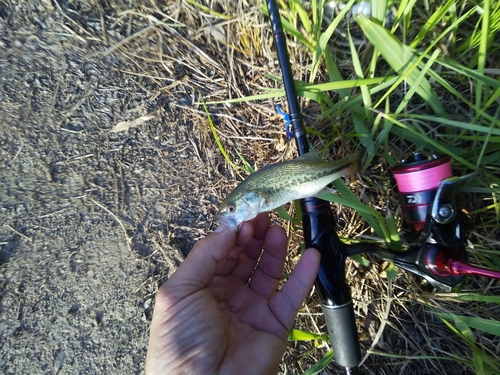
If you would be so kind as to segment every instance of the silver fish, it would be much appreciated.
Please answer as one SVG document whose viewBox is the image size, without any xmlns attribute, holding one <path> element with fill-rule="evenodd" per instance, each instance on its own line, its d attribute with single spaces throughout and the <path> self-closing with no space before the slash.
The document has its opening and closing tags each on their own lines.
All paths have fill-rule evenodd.
<svg viewBox="0 0 500 375">
<path fill-rule="evenodd" d="M 216 219 L 220 222 L 226 224 L 234 230 L 239 230 L 243 222 L 253 219 L 257 214 L 274 209 L 290 201 L 313 196 L 325 188 L 328 184 L 342 176 L 353 174 L 357 172 L 359 168 L 361 153 L 356 153 L 340 160 L 326 162 L 314 151 L 305 154 L 293 160 L 269 165 L 252 174 L 235 188 L 220 205 L 219 212 Z"/>
</svg>

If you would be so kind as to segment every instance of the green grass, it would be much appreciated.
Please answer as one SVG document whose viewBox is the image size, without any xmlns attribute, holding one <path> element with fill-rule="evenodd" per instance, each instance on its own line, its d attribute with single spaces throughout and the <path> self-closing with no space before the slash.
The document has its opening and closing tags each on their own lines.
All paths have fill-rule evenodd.
<svg viewBox="0 0 500 375">
<path fill-rule="evenodd" d="M 310 129 L 310 135 L 320 139 L 325 149 L 335 144 L 339 135 L 368 149 L 370 161 L 383 158 L 387 180 L 387 170 L 411 151 L 448 155 L 452 158 L 455 175 L 472 177 L 462 182 L 458 188 L 472 201 L 470 212 L 481 217 L 472 240 L 474 247 L 470 252 L 476 260 L 491 268 L 500 269 L 500 253 L 497 242 L 489 233 L 498 229 L 500 208 L 498 198 L 500 183 L 500 64 L 500 2 L 486 1 L 450 0 L 433 2 L 404 0 L 398 2 L 372 1 L 372 18 L 356 14 L 349 22 L 348 11 L 355 1 L 349 1 L 328 25 L 323 23 L 323 2 L 314 0 L 308 3 L 298 0 L 281 1 L 283 25 L 290 40 L 299 45 L 309 57 L 308 80 L 296 81 L 298 95 L 318 103 L 322 111 L 317 121 L 330 121 L 336 124 L 327 132 Z M 460 339 L 471 349 L 471 360 L 462 359 L 459 355 L 418 357 L 455 360 L 473 368 L 479 374 L 500 373 L 499 357 L 485 350 L 480 339 L 483 330 L 500 339 L 497 320 L 457 314 L 451 311 L 438 311 L 438 315 L 449 328 L 450 340 Z M 334 184 L 340 194 L 322 193 L 321 198 L 353 209 L 390 248 L 401 249 L 401 241 L 398 235 L 397 222 L 388 209 L 386 216 L 372 206 L 366 204 L 340 180 Z M 262 100 L 284 96 L 283 89 L 262 89 L 261 93 L 228 101 L 232 103 Z M 475 295 L 476 308 L 487 312 L 489 304 L 499 304 L 498 297 L 464 294 L 460 300 L 465 301 Z M 374 180 L 364 176 L 364 184 L 372 195 L 387 196 L 387 191 Z M 334 46 L 337 28 L 344 30 L 346 46 L 341 54 Z M 317 373 L 332 359 L 331 351 L 327 353 L 309 373 Z M 311 333 L 299 337 L 291 335 L 292 340 L 309 339 L 317 343 L 325 338 Z M 390 9 L 395 18 L 391 24 L 386 24 L 386 11 Z M 298 225 L 299 219 L 287 216 L 282 210 L 281 215 Z M 280 77 L 270 76 L 280 88 Z M 366 41 L 361 47 L 355 42 Z"/>
</svg>

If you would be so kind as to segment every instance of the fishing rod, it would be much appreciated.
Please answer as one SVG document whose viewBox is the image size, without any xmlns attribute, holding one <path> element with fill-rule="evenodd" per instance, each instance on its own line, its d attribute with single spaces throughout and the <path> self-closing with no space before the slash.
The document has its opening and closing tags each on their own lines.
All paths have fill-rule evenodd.
<svg viewBox="0 0 500 375">
<path fill-rule="evenodd" d="M 345 369 L 345 374 L 358 374 L 358 366 L 361 360 L 361 355 L 351 294 L 345 278 L 345 261 L 347 257 L 347 250 L 339 239 L 336 231 L 337 225 L 330 206 L 330 202 L 311 197 L 300 200 L 300 206 L 303 213 L 303 234 L 306 247 L 315 247 L 321 254 L 321 262 L 315 283 L 320 299 L 336 362 Z M 282 26 L 277 5 L 275 0 L 266 0 L 285 91 L 289 109 L 290 123 L 299 155 L 302 155 L 310 151 L 305 129 L 303 125 L 301 113 L 288 54 L 285 37 Z"/>
</svg>

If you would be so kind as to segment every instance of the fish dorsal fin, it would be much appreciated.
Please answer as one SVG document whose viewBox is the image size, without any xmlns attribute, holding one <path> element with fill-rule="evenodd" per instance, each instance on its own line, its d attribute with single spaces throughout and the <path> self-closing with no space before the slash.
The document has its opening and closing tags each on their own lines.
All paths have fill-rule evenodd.
<svg viewBox="0 0 500 375">
<path fill-rule="evenodd" d="M 302 160 L 319 161 L 323 161 L 324 159 L 322 158 L 320 153 L 316 150 L 312 150 L 300 156 L 293 160 Z"/>
</svg>

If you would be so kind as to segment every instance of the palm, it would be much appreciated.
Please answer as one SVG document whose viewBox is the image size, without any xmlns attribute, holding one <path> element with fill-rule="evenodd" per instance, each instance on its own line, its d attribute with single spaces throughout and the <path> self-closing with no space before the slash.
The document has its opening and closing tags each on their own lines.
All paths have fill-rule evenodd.
<svg viewBox="0 0 500 375">
<path fill-rule="evenodd" d="M 287 332 L 303 299 L 313 280 L 317 269 L 318 255 L 309 256 L 309 262 L 303 260 L 280 293 L 274 294 L 281 276 L 286 252 L 286 235 L 280 227 L 269 228 L 268 215 L 261 215 L 240 230 L 231 250 L 222 253 L 219 260 L 217 252 L 209 263 L 206 258 L 204 269 L 197 258 L 207 257 L 207 250 L 193 249 L 190 255 L 179 269 L 162 288 L 158 297 L 153 320 L 147 371 L 153 374 L 155 369 L 168 369 L 172 373 L 239 373 L 243 369 L 248 373 L 263 374 L 277 371 L 279 362 L 286 347 Z M 215 247 L 224 245 L 226 231 L 220 234 L 221 243 L 211 243 Z M 155 321 L 157 308 L 160 302 L 160 317 Z M 154 336 L 158 331 L 165 331 L 160 339 Z M 150 358 L 163 358 L 159 363 Z M 154 347 L 153 343 L 161 343 Z"/>
</svg>

